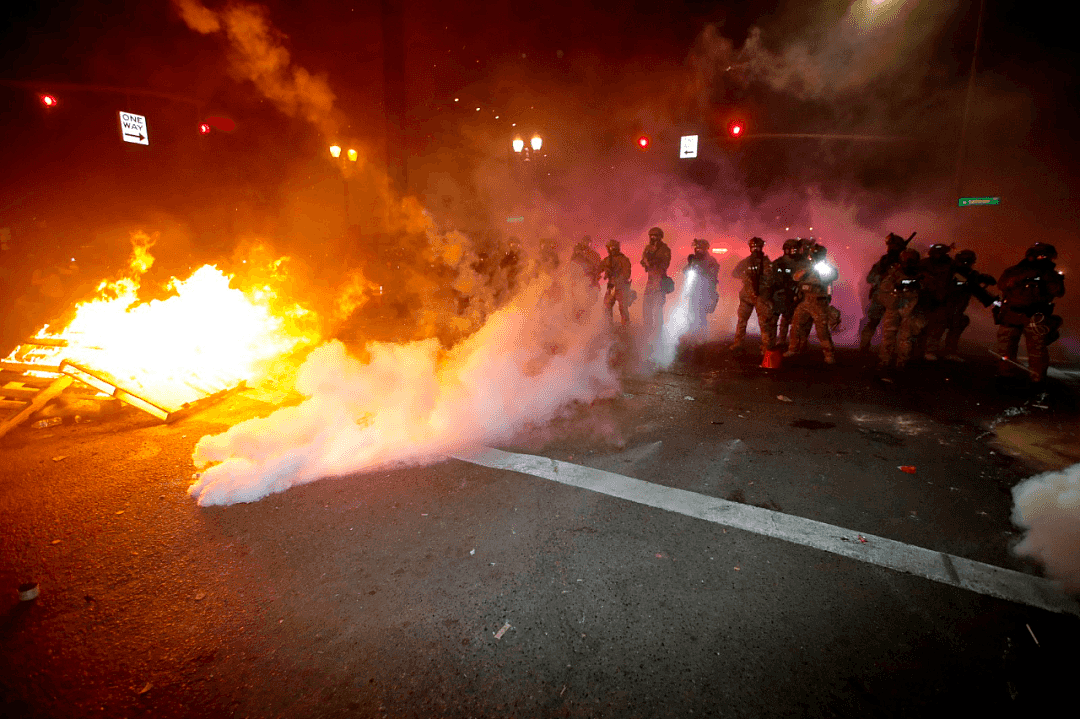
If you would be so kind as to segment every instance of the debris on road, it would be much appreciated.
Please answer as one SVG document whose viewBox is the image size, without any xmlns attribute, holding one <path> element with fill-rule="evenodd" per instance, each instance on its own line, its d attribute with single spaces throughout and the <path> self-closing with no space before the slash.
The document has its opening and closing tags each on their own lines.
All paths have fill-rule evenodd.
<svg viewBox="0 0 1080 719">
<path fill-rule="evenodd" d="M 901 466 L 898 466 L 898 469 L 905 473 L 912 474 L 916 474 L 916 467 L 909 465 L 905 465 Z"/>
<path fill-rule="evenodd" d="M 39 585 L 35 582 L 29 582 L 18 585 L 18 594 L 20 601 L 30 601 L 36 599 L 39 595 Z"/>
<path fill-rule="evenodd" d="M 494 638 L 497 640 L 501 639 L 504 634 L 511 628 L 510 622 L 505 622 L 503 626 L 496 632 L 494 634 Z"/>
<path fill-rule="evenodd" d="M 868 543 L 868 540 L 864 537 L 862 535 L 858 535 L 858 541 L 861 543 Z"/>
<path fill-rule="evenodd" d="M 51 458 L 53 462 L 58 462 L 64 460 L 67 456 L 60 455 L 62 456 L 60 456 L 55 457 Z"/>
<path fill-rule="evenodd" d="M 470 556 L 476 555 L 475 554 L 475 549 L 473 549 L 469 551 Z"/>
<path fill-rule="evenodd" d="M 694 397 L 690 396 L 685 396 L 683 400 L 694 401 Z"/>
<path fill-rule="evenodd" d="M 152 684 L 148 681 L 145 686 L 140 690 L 138 691 L 138 695 L 142 695 L 146 693 L 152 688 Z"/>
<path fill-rule="evenodd" d="M 781 394 L 782 395 L 777 395 L 777 399 L 784 402 L 792 402 L 794 401 L 790 398 L 786 396 Z"/>
<path fill-rule="evenodd" d="M 200 601 L 205 598 L 206 594 L 202 592 L 198 592 L 194 597 L 195 601 Z"/>
<path fill-rule="evenodd" d="M 55 539 L 50 542 L 51 545 L 55 545 L 60 543 L 62 541 L 59 539 Z"/>
<path fill-rule="evenodd" d="M 1029 632 L 1032 638 L 1035 642 L 1037 646 L 1041 646 L 1039 643 L 1030 626 L 1030 624 L 1025 624 L 1025 625 Z"/>
<path fill-rule="evenodd" d="M 52 418 L 43 419 L 33 423 L 31 427 L 41 429 L 58 425 L 62 423 L 62 417 L 50 417 Z"/>
</svg>

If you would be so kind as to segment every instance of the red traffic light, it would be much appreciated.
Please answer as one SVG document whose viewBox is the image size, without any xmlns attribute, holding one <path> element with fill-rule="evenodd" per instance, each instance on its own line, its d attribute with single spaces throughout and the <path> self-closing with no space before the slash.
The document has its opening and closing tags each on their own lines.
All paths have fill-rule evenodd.
<svg viewBox="0 0 1080 719">
<path fill-rule="evenodd" d="M 55 107 L 58 102 L 56 97 L 50 94 L 41 94 L 39 98 L 41 102 L 45 107 L 50 108 Z"/>
<path fill-rule="evenodd" d="M 199 125 L 199 132 L 204 135 L 209 134 L 211 130 L 211 126 L 207 123 L 204 122 Z"/>
<path fill-rule="evenodd" d="M 640 149 L 647 149 L 650 144 L 650 137 L 643 135 L 638 138 L 637 143 Z"/>
<path fill-rule="evenodd" d="M 735 120 L 730 123 L 728 128 L 730 136 L 734 138 L 737 138 L 743 135 L 745 127 L 744 123 L 740 120 Z"/>
</svg>

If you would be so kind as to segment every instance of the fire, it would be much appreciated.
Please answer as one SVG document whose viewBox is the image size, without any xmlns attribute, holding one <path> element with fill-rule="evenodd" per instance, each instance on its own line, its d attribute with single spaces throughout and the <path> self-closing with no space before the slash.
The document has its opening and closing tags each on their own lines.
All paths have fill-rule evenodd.
<svg viewBox="0 0 1080 719">
<path fill-rule="evenodd" d="M 79 304 L 70 323 L 60 332 L 52 332 L 47 324 L 34 339 L 54 340 L 57 346 L 35 348 L 32 356 L 10 357 L 22 362 L 58 365 L 62 360 L 105 372 L 126 389 L 162 407 L 179 408 L 202 397 L 261 377 L 273 360 L 317 341 L 315 333 L 301 326 L 314 317 L 298 305 L 275 310 L 280 303 L 274 289 L 266 284 L 244 292 L 229 285 L 234 278 L 212 265 L 201 266 L 186 279 L 173 278 L 166 287 L 174 294 L 164 299 L 141 302 L 138 297 L 141 275 L 153 261 L 148 251 L 153 241 L 141 232 L 132 236 L 134 251 L 130 265 L 133 276 L 99 284 L 97 299 Z"/>
</svg>

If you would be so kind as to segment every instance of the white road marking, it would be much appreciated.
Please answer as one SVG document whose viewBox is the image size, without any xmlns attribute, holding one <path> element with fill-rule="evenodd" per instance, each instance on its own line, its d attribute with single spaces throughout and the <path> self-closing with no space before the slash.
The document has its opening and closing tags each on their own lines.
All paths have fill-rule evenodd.
<svg viewBox="0 0 1080 719">
<path fill-rule="evenodd" d="M 618 498 L 813 548 L 932 580 L 978 593 L 1055 612 L 1080 616 L 1080 605 L 1070 597 L 1062 593 L 1052 581 L 1015 571 L 807 519 L 653 483 L 545 457 L 507 452 L 488 448 L 474 455 L 453 458 L 482 466 L 527 474 Z"/>
</svg>

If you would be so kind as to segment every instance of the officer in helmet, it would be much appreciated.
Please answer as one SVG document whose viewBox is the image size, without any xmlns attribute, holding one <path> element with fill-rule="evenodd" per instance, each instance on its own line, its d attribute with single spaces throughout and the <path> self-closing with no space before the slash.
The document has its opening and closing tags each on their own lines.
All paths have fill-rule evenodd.
<svg viewBox="0 0 1080 719">
<path fill-rule="evenodd" d="M 882 343 L 879 350 L 879 369 L 888 369 L 895 363 L 896 369 L 904 369 L 914 353 L 916 343 L 925 326 L 926 318 L 922 305 L 925 298 L 923 287 L 924 276 L 918 251 L 913 249 L 906 249 L 900 253 L 899 262 L 890 269 L 878 287 L 876 299 L 885 309 L 882 319 Z"/>
<path fill-rule="evenodd" d="M 772 301 L 773 321 L 779 320 L 779 330 L 776 334 L 776 345 L 787 349 L 789 345 L 789 327 L 799 300 L 798 284 L 794 279 L 794 273 L 807 262 L 800 254 L 800 240 L 792 238 L 783 242 L 783 255 L 772 263 Z"/>
<path fill-rule="evenodd" d="M 617 240 L 611 239 L 607 243 L 608 256 L 601 263 L 601 274 L 607 278 L 607 288 L 604 300 L 610 319 L 614 323 L 613 312 L 614 305 L 618 302 L 621 322 L 625 327 L 629 322 L 629 308 L 636 296 L 630 286 L 632 266 L 628 257 L 622 253 L 620 244 Z"/>
<path fill-rule="evenodd" d="M 973 250 L 964 250 L 956 254 L 952 264 L 952 272 L 945 298 L 943 310 L 935 317 L 937 321 L 927 326 L 926 341 L 927 358 L 943 352 L 944 359 L 951 361 L 962 361 L 958 353 L 958 343 L 961 335 L 970 323 L 970 319 L 966 314 L 966 310 L 972 297 L 976 298 L 987 308 L 997 299 L 985 289 L 996 284 L 996 280 L 991 276 L 976 271 L 973 266 L 977 258 Z"/>
<path fill-rule="evenodd" d="M 831 334 L 834 314 L 830 312 L 831 286 L 839 276 L 835 265 L 828 261 L 827 250 L 824 246 L 815 243 L 810 252 L 809 262 L 802 266 L 792 275 L 799 286 L 800 300 L 792 319 L 792 331 L 793 335 L 790 347 L 784 356 L 794 356 L 807 348 L 810 326 L 815 328 L 826 364 L 836 364 L 835 349 Z"/>
<path fill-rule="evenodd" d="M 1055 270 L 1056 249 L 1052 245 L 1039 242 L 1027 250 L 1023 261 L 1005 270 L 997 282 L 1002 295 L 1000 305 L 996 305 L 995 319 L 998 325 L 998 353 L 1001 358 L 999 374 L 1010 375 L 1016 365 L 1017 353 L 1021 336 L 1025 339 L 1028 355 L 1028 374 L 1033 383 L 1045 382 L 1049 364 L 1048 346 L 1058 338 L 1062 319 L 1053 313 L 1055 299 L 1062 297 L 1065 292 L 1063 275 Z"/>
<path fill-rule="evenodd" d="M 645 334 L 649 342 L 654 342 L 661 331 L 663 319 L 663 308 L 667 293 L 673 290 L 673 281 L 666 276 L 671 260 L 671 250 L 663 240 L 664 234 L 660 227 L 651 227 L 648 233 L 649 240 L 643 252 L 640 263 L 647 273 L 647 277 L 643 301 L 643 317 Z"/>
<path fill-rule="evenodd" d="M 915 233 L 906 239 L 890 231 L 886 238 L 887 252 L 873 265 L 866 278 L 869 288 L 869 303 L 860 333 L 860 351 L 865 352 L 869 351 L 872 340 L 878 326 L 885 312 L 885 307 L 876 301 L 878 288 L 890 269 L 899 263 L 900 254 L 907 246 Z"/>
<path fill-rule="evenodd" d="M 741 280 L 742 284 L 739 295 L 736 332 L 731 347 L 732 351 L 740 351 L 750 316 L 756 312 L 761 338 L 762 354 L 772 349 L 775 343 L 775 322 L 772 316 L 772 270 L 770 261 L 763 251 L 764 241 L 761 237 L 753 237 L 748 242 L 751 254 L 736 265 L 732 273 L 733 278 Z"/>
<path fill-rule="evenodd" d="M 950 256 L 951 246 L 935 242 L 927 251 L 927 256 L 921 260 L 923 292 L 923 309 L 926 315 L 927 323 L 926 328 L 928 333 L 932 327 L 935 333 L 947 323 L 948 308 L 946 302 L 949 292 L 953 267 L 953 260 Z M 923 333 L 915 352 L 916 357 L 924 357 L 929 360 L 938 360 L 937 348 L 927 349 L 927 334 Z"/>
<path fill-rule="evenodd" d="M 684 287 L 687 287 L 693 273 L 691 290 L 693 294 L 689 297 L 691 320 L 691 326 L 688 331 L 692 334 L 702 332 L 706 329 L 707 315 L 714 311 L 719 299 L 717 288 L 720 267 L 710 251 L 710 244 L 706 239 L 693 239 L 693 253 L 688 256 L 687 264 L 683 271 Z"/>
</svg>

